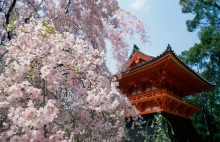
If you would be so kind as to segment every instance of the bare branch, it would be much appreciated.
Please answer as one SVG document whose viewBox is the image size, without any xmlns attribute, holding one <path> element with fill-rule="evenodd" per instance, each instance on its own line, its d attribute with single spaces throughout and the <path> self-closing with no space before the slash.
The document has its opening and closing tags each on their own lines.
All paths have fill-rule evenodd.
<svg viewBox="0 0 220 142">
<path fill-rule="evenodd" d="M 18 0 L 13 0 L 12 4 L 10 6 L 8 11 L 5 15 L 6 21 L 6 27 L 9 23 L 10 17 L 10 15 L 13 10 L 13 8 L 14 8 L 17 1 Z M 8 39 L 11 40 L 11 36 L 9 31 L 8 34 Z"/>
<path fill-rule="evenodd" d="M 28 0 L 28 4 L 29 4 L 33 7 L 34 11 L 32 12 L 31 12 L 29 16 L 25 18 L 25 23 L 31 18 L 33 13 L 37 13 L 39 8 L 40 8 L 40 7 L 44 0 L 41 0 L 41 1 L 36 9 L 33 4 L 29 1 Z"/>
<path fill-rule="evenodd" d="M 8 11 L 5 16 L 6 16 L 6 24 L 8 25 L 9 24 L 9 20 L 10 14 L 15 6 L 15 5 L 17 1 L 18 0 L 13 0 L 12 4 L 10 6 Z"/>
<path fill-rule="evenodd" d="M 9 50 L 5 50 L 4 53 L 0 54 L 0 62 L 4 56 L 8 51 Z"/>
<path fill-rule="evenodd" d="M 65 9 L 66 9 L 66 15 L 69 11 L 70 5 L 71 4 L 71 0 L 69 0 L 67 5 Z"/>
<path fill-rule="evenodd" d="M 0 7 L 0 12 L 1 12 L 5 13 L 3 14 L 6 15 L 6 12 L 1 8 Z"/>
</svg>

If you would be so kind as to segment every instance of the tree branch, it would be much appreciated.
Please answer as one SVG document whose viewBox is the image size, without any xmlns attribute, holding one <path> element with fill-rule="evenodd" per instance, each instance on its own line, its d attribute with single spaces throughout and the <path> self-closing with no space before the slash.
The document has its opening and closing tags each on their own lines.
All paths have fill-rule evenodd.
<svg viewBox="0 0 220 142">
<path fill-rule="evenodd" d="M 13 0 L 12 4 L 10 6 L 8 11 L 5 16 L 6 16 L 6 25 L 10 24 L 9 23 L 9 20 L 10 14 L 15 6 L 15 5 L 17 1 L 18 0 Z"/>
<path fill-rule="evenodd" d="M 33 7 L 34 11 L 30 13 L 30 15 L 26 18 L 25 19 L 25 23 L 30 19 L 33 13 L 37 13 L 39 8 L 43 2 L 45 0 L 41 0 L 41 1 L 36 9 L 33 4 L 29 1 L 28 0 L 28 4 L 29 4 Z"/>
<path fill-rule="evenodd" d="M 9 50 L 5 50 L 4 53 L 0 54 L 0 62 L 4 56 L 8 51 Z"/>
<path fill-rule="evenodd" d="M 43 78 L 42 82 L 43 92 L 43 105 L 45 106 L 46 93 L 45 84 L 45 80 Z M 47 125 L 44 125 L 43 129 L 44 131 L 44 138 L 46 138 L 46 129 Z"/>
<path fill-rule="evenodd" d="M 214 4 L 211 2 L 206 2 L 203 0 L 201 0 L 201 2 L 207 5 L 210 5 L 215 7 L 220 10 L 220 6 L 215 2 Z"/>
<path fill-rule="evenodd" d="M 69 9 L 71 2 L 71 0 L 69 0 L 67 5 L 65 9 L 66 9 L 66 15 L 69 11 Z"/>
<path fill-rule="evenodd" d="M 9 23 L 10 17 L 10 14 L 15 6 L 15 5 L 17 1 L 18 0 L 13 0 L 12 4 L 10 6 L 8 11 L 5 15 L 6 21 L 6 27 Z M 11 40 L 11 36 L 9 30 L 8 33 L 8 39 Z"/>
<path fill-rule="evenodd" d="M 0 12 L 1 12 L 5 13 L 3 14 L 6 15 L 6 12 L 1 8 L 0 7 Z"/>
<path fill-rule="evenodd" d="M 217 7 L 220 11 L 220 7 L 215 1 L 214 6 Z"/>
</svg>

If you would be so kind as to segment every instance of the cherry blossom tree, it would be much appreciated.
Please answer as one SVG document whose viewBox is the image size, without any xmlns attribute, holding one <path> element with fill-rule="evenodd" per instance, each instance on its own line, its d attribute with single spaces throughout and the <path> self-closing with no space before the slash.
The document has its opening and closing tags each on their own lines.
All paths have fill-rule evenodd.
<svg viewBox="0 0 220 142">
<path fill-rule="evenodd" d="M 105 70 L 104 63 L 104 51 L 92 48 L 90 44 L 86 42 L 84 36 L 76 37 L 68 31 L 60 32 L 56 30 L 52 20 L 48 19 L 33 19 L 27 24 L 20 26 L 15 29 L 16 34 L 16 38 L 12 38 L 10 42 L 4 43 L 8 52 L 5 61 L 7 65 L 3 70 L 0 79 L 0 115 L 4 120 L 0 129 L 0 141 L 46 141 L 50 142 L 63 141 L 121 141 L 126 138 L 126 132 L 125 128 L 126 123 L 125 118 L 128 115 L 132 117 L 136 124 L 141 124 L 142 122 L 138 120 L 138 112 L 134 106 L 132 106 L 128 99 L 118 91 L 118 84 L 114 78 Z"/>
<path fill-rule="evenodd" d="M 126 131 L 125 126 L 130 117 L 124 118 L 127 116 L 132 116 L 134 124 L 138 125 L 142 123 L 138 115 L 138 111 L 131 104 L 125 96 L 120 93 L 116 79 L 107 71 L 105 64 L 104 58 L 107 51 L 106 41 L 110 41 L 112 56 L 117 62 L 118 71 L 121 71 L 126 59 L 129 46 L 126 41 L 126 38 L 137 34 L 143 42 L 147 42 L 146 29 L 142 21 L 132 14 L 121 9 L 118 5 L 117 0 L 0 0 L 0 45 L 3 49 L 0 58 L 1 63 L 0 86 L 0 141 L 92 141 L 123 141 L 126 137 Z"/>
<path fill-rule="evenodd" d="M 134 15 L 121 9 L 120 8 L 117 0 L 0 0 L 0 20 L 1 42 L 3 45 L 5 41 L 12 40 L 14 32 L 12 31 L 15 27 L 27 22 L 32 18 L 36 19 L 40 17 L 47 17 L 53 20 L 55 27 L 57 31 L 62 32 L 67 31 L 75 35 L 75 38 L 82 36 L 84 37 L 84 41 L 91 47 L 102 51 L 107 52 L 106 41 L 108 41 L 111 43 L 111 47 L 112 56 L 117 62 L 117 66 L 119 70 L 124 66 L 125 60 L 127 56 L 129 46 L 126 41 L 127 36 L 139 35 L 141 40 L 144 42 L 148 42 L 148 38 L 146 35 L 146 27 L 141 20 Z M 18 21 L 12 26 L 10 25 L 13 20 Z M 7 27 L 10 29 L 9 31 Z"/>
</svg>

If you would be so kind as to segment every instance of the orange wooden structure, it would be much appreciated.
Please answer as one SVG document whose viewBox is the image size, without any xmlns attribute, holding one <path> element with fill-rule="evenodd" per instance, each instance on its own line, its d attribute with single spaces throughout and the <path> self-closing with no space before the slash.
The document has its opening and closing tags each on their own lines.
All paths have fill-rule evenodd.
<svg viewBox="0 0 220 142">
<path fill-rule="evenodd" d="M 135 44 L 132 54 L 129 59 L 126 67 L 126 71 L 122 73 L 122 77 L 119 81 L 119 86 L 123 93 L 127 95 L 132 104 L 136 106 L 140 110 L 140 114 L 144 114 L 153 113 L 158 111 L 165 112 L 180 116 L 186 118 L 199 111 L 199 108 L 191 103 L 182 101 L 182 98 L 188 95 L 196 95 L 197 93 L 213 89 L 214 85 L 210 83 L 196 73 L 182 62 L 174 53 L 169 44 L 165 51 L 160 55 L 156 57 L 151 56 L 142 52 Z"/>
</svg>

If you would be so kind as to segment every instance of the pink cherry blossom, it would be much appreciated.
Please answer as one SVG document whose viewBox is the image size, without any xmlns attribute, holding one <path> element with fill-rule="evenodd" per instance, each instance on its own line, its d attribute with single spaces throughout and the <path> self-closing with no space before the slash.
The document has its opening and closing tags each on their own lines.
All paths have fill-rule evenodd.
<svg viewBox="0 0 220 142">
<path fill-rule="evenodd" d="M 119 8 L 117 0 L 104 0 L 100 1 L 92 0 L 78 0 L 69 2 L 67 1 L 47 0 L 43 1 L 35 0 L 14 1 L 16 5 L 12 6 L 13 0 L 5 1 L 5 6 L 3 10 L 8 11 L 8 7 L 13 6 L 8 20 L 6 16 L 0 19 L 1 23 L 7 21 L 7 34 L 8 40 L 3 41 L 5 47 L 8 51 L 7 55 L 4 60 L 7 65 L 2 71 L 0 77 L 0 115 L 4 117 L 4 127 L 0 128 L 0 141 L 40 141 L 44 142 L 67 141 L 121 141 L 127 137 L 125 126 L 126 125 L 125 118 L 129 114 L 138 122 L 138 111 L 118 89 L 118 84 L 116 80 L 107 70 L 104 59 L 107 50 L 106 41 L 110 41 L 112 56 L 118 63 L 118 69 L 121 71 L 126 59 L 129 45 L 127 43 L 125 37 L 129 35 L 139 34 L 143 41 L 147 41 L 145 26 L 136 16 Z M 24 19 L 30 16 L 30 19 L 25 23 Z M 5 27 L 0 24 L 0 29 Z"/>
</svg>

